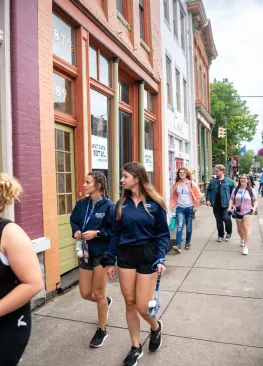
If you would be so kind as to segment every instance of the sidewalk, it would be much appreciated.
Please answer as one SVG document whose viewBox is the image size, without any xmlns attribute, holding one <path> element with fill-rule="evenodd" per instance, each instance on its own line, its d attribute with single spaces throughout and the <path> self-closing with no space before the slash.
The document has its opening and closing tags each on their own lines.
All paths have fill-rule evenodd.
<svg viewBox="0 0 263 366">
<path fill-rule="evenodd" d="M 162 348 L 153 355 L 148 352 L 149 326 L 142 320 L 141 340 L 144 347 L 144 357 L 138 362 L 139 366 L 179 365 L 184 366 L 263 366 L 263 249 L 262 242 L 263 220 L 263 198 L 258 195 L 259 215 L 254 217 L 252 229 L 252 237 L 248 256 L 241 256 L 240 242 L 236 229 L 236 225 L 233 221 L 233 234 L 230 242 L 216 243 L 217 235 L 215 228 L 215 220 L 211 209 L 203 206 L 199 209 L 194 224 L 192 247 L 191 251 L 184 251 L 179 255 L 171 254 L 167 256 L 167 271 L 161 282 L 162 307 L 160 313 L 164 324 Z M 108 284 L 108 294 L 113 297 L 113 304 L 110 310 L 108 329 L 109 336 L 101 349 L 89 349 L 89 342 L 96 329 L 96 309 L 95 305 L 81 299 L 77 287 L 65 294 L 56 298 L 34 312 L 33 319 L 33 329 L 30 343 L 21 363 L 22 366 L 70 366 L 99 365 L 120 366 L 131 345 L 126 323 L 124 302 L 117 281 Z"/>
</svg>

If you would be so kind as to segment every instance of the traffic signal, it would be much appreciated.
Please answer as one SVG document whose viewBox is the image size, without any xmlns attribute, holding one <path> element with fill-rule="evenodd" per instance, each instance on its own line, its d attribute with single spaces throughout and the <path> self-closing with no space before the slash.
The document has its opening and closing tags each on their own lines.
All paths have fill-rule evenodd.
<svg viewBox="0 0 263 366">
<path fill-rule="evenodd" d="M 218 138 L 222 138 L 226 137 L 226 128 L 220 127 L 218 129 Z"/>
</svg>

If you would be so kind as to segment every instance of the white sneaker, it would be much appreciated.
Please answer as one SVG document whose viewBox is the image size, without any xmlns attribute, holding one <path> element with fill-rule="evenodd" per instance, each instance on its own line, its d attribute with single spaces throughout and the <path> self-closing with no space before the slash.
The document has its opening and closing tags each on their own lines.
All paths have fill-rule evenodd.
<svg viewBox="0 0 263 366">
<path fill-rule="evenodd" d="M 218 237 L 217 242 L 223 242 L 224 238 L 220 237 Z"/>
<path fill-rule="evenodd" d="M 241 239 L 241 243 L 240 246 L 243 247 L 244 247 L 244 241 L 245 240 Z"/>
<path fill-rule="evenodd" d="M 244 255 L 248 255 L 248 247 L 244 247 L 242 254 Z"/>
</svg>

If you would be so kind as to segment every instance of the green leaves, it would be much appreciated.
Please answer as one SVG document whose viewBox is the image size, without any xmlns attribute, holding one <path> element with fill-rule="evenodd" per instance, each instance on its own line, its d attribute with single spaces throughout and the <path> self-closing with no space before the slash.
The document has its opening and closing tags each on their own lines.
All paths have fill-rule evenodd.
<svg viewBox="0 0 263 366">
<path fill-rule="evenodd" d="M 256 115 L 251 113 L 246 104 L 246 101 L 241 100 L 237 92 L 234 88 L 233 83 L 229 82 L 227 78 L 222 81 L 215 80 L 210 86 L 211 90 L 211 115 L 216 121 L 215 125 L 212 132 L 213 146 L 213 155 L 217 155 L 219 158 L 222 157 L 221 152 L 225 150 L 225 139 L 218 140 L 217 135 L 218 127 L 227 127 L 228 149 L 228 156 L 235 154 L 235 150 L 236 146 L 240 147 L 241 143 L 252 140 L 256 132 L 256 129 L 259 122 Z M 221 161 L 225 161 L 223 157 Z"/>
</svg>

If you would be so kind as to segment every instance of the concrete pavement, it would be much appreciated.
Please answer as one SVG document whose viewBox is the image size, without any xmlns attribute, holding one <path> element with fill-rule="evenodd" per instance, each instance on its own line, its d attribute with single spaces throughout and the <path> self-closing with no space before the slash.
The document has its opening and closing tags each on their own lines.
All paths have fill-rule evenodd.
<svg viewBox="0 0 263 366">
<path fill-rule="evenodd" d="M 167 256 L 167 271 L 161 282 L 162 307 L 160 313 L 164 324 L 162 348 L 154 354 L 148 353 L 149 326 L 142 320 L 141 326 L 141 339 L 144 349 L 144 356 L 137 364 L 141 366 L 177 365 L 186 366 L 263 366 L 263 249 L 262 242 L 263 220 L 263 198 L 258 195 L 259 207 L 259 215 L 254 217 L 252 228 L 252 236 L 248 256 L 242 256 L 235 222 L 233 222 L 233 235 L 229 242 L 216 243 L 217 235 L 215 228 L 215 221 L 211 209 L 204 206 L 199 209 L 194 222 L 192 247 L 190 251 L 183 250 L 180 256 L 172 253 Z M 107 366 L 120 366 L 130 347 L 130 340 L 125 318 L 125 307 L 117 280 L 108 285 L 108 295 L 114 297 L 107 328 L 109 336 L 101 349 L 89 349 L 89 342 L 97 327 L 96 305 L 81 299 L 77 286 L 65 294 L 56 298 L 34 312 L 32 336 L 25 354 L 21 362 L 21 366 L 78 366 L 107 364 Z"/>
</svg>

